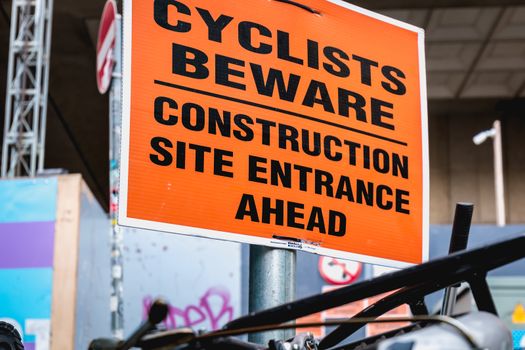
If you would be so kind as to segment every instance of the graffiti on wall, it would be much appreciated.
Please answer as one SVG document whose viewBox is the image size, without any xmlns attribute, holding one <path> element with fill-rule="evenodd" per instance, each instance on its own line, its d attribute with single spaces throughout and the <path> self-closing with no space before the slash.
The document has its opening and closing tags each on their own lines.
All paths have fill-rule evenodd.
<svg viewBox="0 0 525 350">
<path fill-rule="evenodd" d="M 196 329 L 201 329 L 216 330 L 220 328 L 225 324 L 233 319 L 234 309 L 231 303 L 231 295 L 228 289 L 220 286 L 216 286 L 208 289 L 203 295 L 196 299 L 194 303 L 190 303 L 185 305 L 176 305 L 170 304 L 168 315 L 164 323 L 165 329 L 172 329 L 182 327 L 188 327 Z M 143 297 L 143 319 L 147 319 L 147 313 L 151 306 L 154 299 L 150 296 Z"/>
</svg>

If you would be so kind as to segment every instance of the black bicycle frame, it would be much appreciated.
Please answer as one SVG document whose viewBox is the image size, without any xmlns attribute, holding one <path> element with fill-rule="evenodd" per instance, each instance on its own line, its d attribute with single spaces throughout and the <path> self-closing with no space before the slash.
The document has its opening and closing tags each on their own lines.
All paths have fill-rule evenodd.
<svg viewBox="0 0 525 350">
<path fill-rule="evenodd" d="M 288 322 L 315 313 L 373 296 L 398 290 L 370 307 L 362 311 L 354 317 L 377 316 L 400 305 L 419 300 L 426 295 L 455 284 L 463 282 L 469 283 L 477 306 L 479 310 L 497 314 L 496 309 L 486 279 L 487 272 L 525 257 L 525 233 L 517 237 L 473 250 L 455 253 L 448 256 L 373 279 L 364 281 L 326 293 L 313 296 L 239 318 L 227 324 L 224 328 L 230 330 Z M 321 341 L 320 348 L 332 347 L 356 330 L 356 325 L 346 324 L 340 326 Z"/>
</svg>

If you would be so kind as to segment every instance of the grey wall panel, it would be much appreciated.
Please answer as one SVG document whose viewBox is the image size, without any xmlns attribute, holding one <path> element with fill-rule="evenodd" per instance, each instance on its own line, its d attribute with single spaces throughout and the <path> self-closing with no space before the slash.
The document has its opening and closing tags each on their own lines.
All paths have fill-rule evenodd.
<svg viewBox="0 0 525 350">
<path fill-rule="evenodd" d="M 164 297 L 171 305 L 169 318 L 165 324 L 167 328 L 190 326 L 196 329 L 209 329 L 218 328 L 228 321 L 242 314 L 241 282 L 241 244 L 158 232 L 124 228 L 124 312 L 125 334 L 128 334 L 137 327 L 143 318 L 145 309 L 152 299 L 158 296 Z"/>
<path fill-rule="evenodd" d="M 525 112 L 516 114 L 497 111 L 494 106 L 483 105 L 476 107 L 477 102 L 473 100 L 456 106 L 451 103 L 450 108 L 444 110 L 431 108 L 429 115 L 430 192 L 430 224 L 447 224 L 452 222 L 455 203 L 461 201 L 473 202 L 476 206 L 472 222 L 479 224 L 492 224 L 496 222 L 493 159 L 493 148 L 491 138 L 477 147 L 472 141 L 472 137 L 479 132 L 491 128 L 494 120 L 500 119 L 502 124 L 506 213 L 507 223 L 512 224 L 525 223 L 525 116 Z M 464 106 L 470 106 L 470 110 Z"/>
<path fill-rule="evenodd" d="M 111 284 L 110 277 L 111 270 L 110 265 L 111 248 L 110 243 L 110 223 L 106 213 L 102 209 L 85 184 L 83 182 L 80 198 L 81 202 L 80 223 L 80 231 L 78 265 L 76 315 L 75 349 L 86 349 L 91 339 L 111 335 L 109 306 L 110 302 L 110 288 Z"/>
<path fill-rule="evenodd" d="M 525 222 L 525 114 L 522 115 L 512 115 L 508 117 L 503 125 L 503 130 L 504 164 L 507 170 L 505 173 L 506 189 L 508 194 L 506 204 L 510 209 L 507 215 L 509 222 Z"/>
<path fill-rule="evenodd" d="M 450 191 L 447 190 L 450 186 L 450 169 L 449 157 L 450 153 L 449 149 L 450 143 L 448 129 L 448 117 L 444 116 L 439 118 L 429 118 L 429 131 L 430 183 L 430 222 L 448 222 L 450 215 L 450 209 L 449 205 L 450 199 Z"/>
</svg>

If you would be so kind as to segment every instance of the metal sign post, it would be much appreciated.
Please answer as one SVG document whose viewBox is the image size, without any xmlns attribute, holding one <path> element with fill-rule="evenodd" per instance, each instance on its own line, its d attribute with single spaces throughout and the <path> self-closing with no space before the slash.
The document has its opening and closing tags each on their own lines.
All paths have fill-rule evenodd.
<svg viewBox="0 0 525 350">
<path fill-rule="evenodd" d="M 100 93 L 105 94 L 110 88 L 109 103 L 109 130 L 110 206 L 109 212 L 111 223 L 111 276 L 112 286 L 110 302 L 111 322 L 111 329 L 114 337 L 123 339 L 123 323 L 122 280 L 123 276 L 122 259 L 122 233 L 117 223 L 119 184 L 120 150 L 122 102 L 122 17 L 117 12 L 117 6 L 115 0 L 107 0 L 103 10 L 99 27 L 97 46 L 97 86 Z"/>
<path fill-rule="evenodd" d="M 495 131 L 493 146 L 494 158 L 495 188 L 496 199 L 497 221 L 497 225 L 501 227 L 505 226 L 505 205 L 504 192 L 503 169 L 502 141 L 501 130 L 501 124 L 499 120 L 495 120 L 493 124 L 493 128 Z"/>
<path fill-rule="evenodd" d="M 270 248 L 262 246 L 252 245 L 250 247 L 249 292 L 249 311 L 254 312 L 266 309 L 288 302 L 295 300 L 296 252 L 291 250 Z M 248 339 L 252 342 L 263 344 L 267 344 L 270 339 L 287 339 L 293 337 L 294 330 L 276 330 L 263 333 L 251 333 Z"/>
<path fill-rule="evenodd" d="M 123 239 L 121 230 L 117 224 L 118 202 L 119 187 L 118 189 L 119 177 L 120 154 L 119 150 L 121 133 L 121 86 L 122 82 L 121 69 L 122 65 L 121 54 L 121 43 L 122 23 L 121 16 L 117 14 L 116 19 L 117 34 L 114 53 L 115 61 L 115 66 L 112 76 L 113 80 L 111 85 L 110 94 L 110 152 L 109 156 L 110 162 L 110 214 L 112 230 L 112 252 L 111 256 L 112 276 L 111 317 L 111 326 L 113 335 L 119 338 L 123 338 L 123 303 L 122 299 L 123 285 L 122 250 Z"/>
</svg>

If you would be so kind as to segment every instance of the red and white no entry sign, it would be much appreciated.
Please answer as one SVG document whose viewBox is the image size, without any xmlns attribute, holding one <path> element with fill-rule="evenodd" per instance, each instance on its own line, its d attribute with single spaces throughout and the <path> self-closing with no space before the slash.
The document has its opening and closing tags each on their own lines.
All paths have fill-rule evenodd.
<svg viewBox="0 0 525 350">
<path fill-rule="evenodd" d="M 113 70 L 114 62 L 113 55 L 113 51 L 115 47 L 116 33 L 116 4 L 114 0 L 108 0 L 105 5 L 103 11 L 99 27 L 97 43 L 97 58 L 96 62 L 97 80 L 98 91 L 103 95 L 108 89 L 111 81 L 111 77 Z"/>
<path fill-rule="evenodd" d="M 362 264 L 358 262 L 339 259 L 321 256 L 319 260 L 319 264 L 318 268 L 322 278 L 327 282 L 334 285 L 342 285 L 349 284 L 357 280 L 361 273 L 362 269 Z"/>
</svg>

